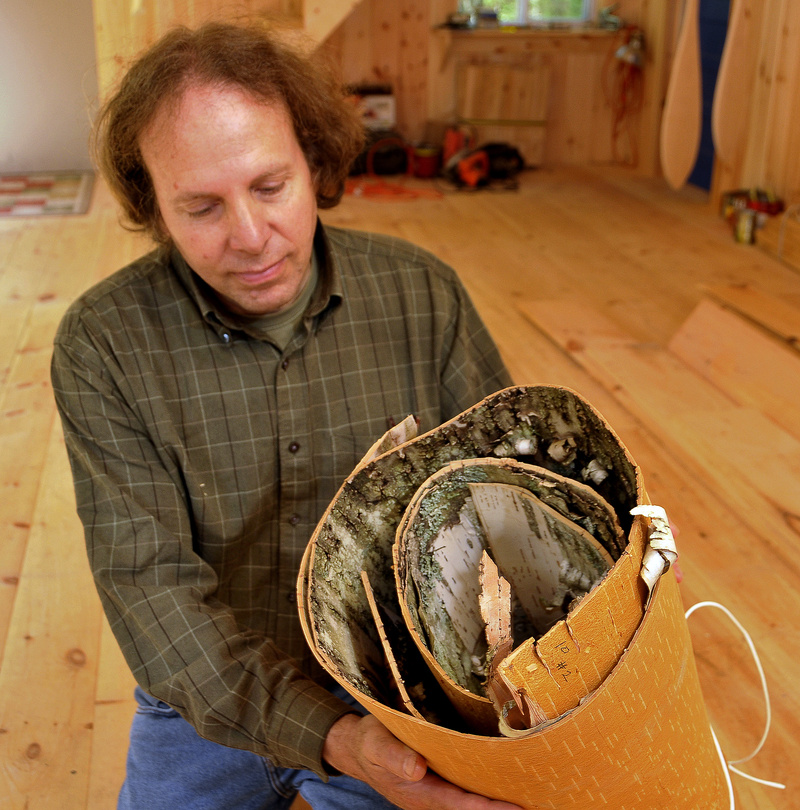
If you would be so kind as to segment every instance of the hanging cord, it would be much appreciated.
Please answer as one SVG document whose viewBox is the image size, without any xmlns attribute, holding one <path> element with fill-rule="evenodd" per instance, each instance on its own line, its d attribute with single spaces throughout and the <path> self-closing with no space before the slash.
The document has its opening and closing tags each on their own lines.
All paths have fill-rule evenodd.
<svg viewBox="0 0 800 810">
<path fill-rule="evenodd" d="M 766 710 L 765 727 L 761 738 L 755 749 L 748 756 L 735 760 L 729 761 L 725 759 L 716 735 L 712 727 L 711 732 L 719 758 L 722 763 L 728 788 L 731 810 L 735 809 L 735 803 L 732 784 L 729 772 L 733 772 L 744 778 L 765 786 L 781 789 L 786 789 L 786 784 L 764 780 L 745 773 L 734 766 L 742 764 L 754 758 L 761 750 L 767 738 L 771 723 L 771 706 L 765 674 L 755 646 L 750 635 L 729 609 L 718 603 L 711 601 L 703 601 L 695 604 L 686 611 L 685 616 L 687 620 L 698 608 L 713 607 L 724 612 L 736 626 L 742 634 L 748 645 L 758 670 L 765 700 Z"/>
<path fill-rule="evenodd" d="M 623 30 L 624 38 L 623 44 L 607 55 L 601 76 L 604 95 L 612 111 L 612 141 L 613 159 L 618 163 L 635 167 L 638 163 L 638 151 L 636 139 L 631 127 L 631 117 L 641 109 L 643 101 L 643 82 L 642 78 L 644 39 L 642 30 L 634 26 L 629 26 Z M 628 142 L 629 157 L 625 158 L 620 155 L 619 142 L 623 134 Z"/>
</svg>

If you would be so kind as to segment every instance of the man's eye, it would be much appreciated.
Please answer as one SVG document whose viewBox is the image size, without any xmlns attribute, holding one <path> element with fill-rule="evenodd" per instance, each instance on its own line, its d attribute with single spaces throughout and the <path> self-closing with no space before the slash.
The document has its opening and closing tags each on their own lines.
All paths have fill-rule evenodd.
<svg viewBox="0 0 800 810">
<path fill-rule="evenodd" d="M 271 185 L 263 186 L 258 187 L 257 192 L 265 196 L 270 196 L 274 195 L 278 193 L 284 188 L 285 184 L 284 181 L 280 183 Z"/>
<path fill-rule="evenodd" d="M 192 209 L 187 211 L 189 217 L 197 219 L 207 216 L 215 209 L 213 203 L 198 209 Z"/>
</svg>

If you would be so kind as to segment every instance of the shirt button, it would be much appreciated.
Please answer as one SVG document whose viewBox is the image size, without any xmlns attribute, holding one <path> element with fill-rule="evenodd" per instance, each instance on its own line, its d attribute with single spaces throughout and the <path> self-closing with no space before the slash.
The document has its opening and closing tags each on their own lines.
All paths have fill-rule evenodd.
<svg viewBox="0 0 800 810">
<path fill-rule="evenodd" d="M 281 364 L 281 368 L 284 370 L 286 370 L 287 369 L 289 364 L 289 360 L 285 358 Z"/>
<path fill-rule="evenodd" d="M 222 338 L 225 343 L 229 343 L 231 339 L 231 335 L 227 332 L 222 333 Z"/>
<path fill-rule="evenodd" d="M 295 604 L 297 600 L 297 594 L 294 589 L 286 594 L 286 598 L 287 602 L 291 604 Z"/>
<path fill-rule="evenodd" d="M 298 442 L 294 441 L 288 445 L 288 450 L 292 453 L 296 453 L 300 448 L 300 446 Z"/>
<path fill-rule="evenodd" d="M 300 517 L 296 512 L 289 517 L 288 521 L 292 526 L 297 525 L 300 521 Z"/>
</svg>

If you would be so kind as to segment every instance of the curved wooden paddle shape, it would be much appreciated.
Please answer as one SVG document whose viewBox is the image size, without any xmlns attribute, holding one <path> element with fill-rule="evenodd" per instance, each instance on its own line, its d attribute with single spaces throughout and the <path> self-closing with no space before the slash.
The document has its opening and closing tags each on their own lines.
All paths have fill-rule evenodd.
<svg viewBox="0 0 800 810">
<path fill-rule="evenodd" d="M 751 12 L 745 0 L 734 0 L 726 38 L 717 79 L 712 108 L 712 135 L 717 157 L 728 166 L 735 165 L 738 152 L 745 139 L 748 122 L 744 107 L 750 94 L 755 73 L 750 60 L 745 57 L 752 28 Z"/>
<path fill-rule="evenodd" d="M 699 0 L 686 0 L 663 112 L 660 137 L 662 171 L 671 188 L 678 189 L 684 185 L 695 163 L 699 148 L 702 126 L 702 95 L 699 36 Z"/>
</svg>

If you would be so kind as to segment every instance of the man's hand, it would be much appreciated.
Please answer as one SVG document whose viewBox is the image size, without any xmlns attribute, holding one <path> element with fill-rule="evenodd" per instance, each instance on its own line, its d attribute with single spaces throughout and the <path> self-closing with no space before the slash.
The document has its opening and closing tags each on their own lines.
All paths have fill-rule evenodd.
<svg viewBox="0 0 800 810">
<path fill-rule="evenodd" d="M 425 759 L 402 743 L 372 715 L 360 716 L 351 713 L 339 719 L 330 729 L 323 750 L 323 757 L 328 764 L 340 771 L 365 782 L 396 805 L 406 810 L 520 810 L 516 805 L 492 800 L 475 794 L 468 793 L 428 771 Z"/>
</svg>

